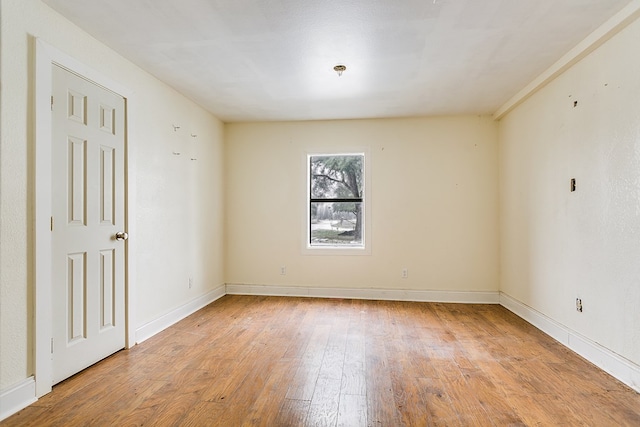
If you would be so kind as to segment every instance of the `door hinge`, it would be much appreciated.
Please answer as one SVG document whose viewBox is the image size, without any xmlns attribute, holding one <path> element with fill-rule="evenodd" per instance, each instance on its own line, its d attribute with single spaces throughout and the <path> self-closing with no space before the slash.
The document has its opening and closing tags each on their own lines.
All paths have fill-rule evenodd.
<svg viewBox="0 0 640 427">
<path fill-rule="evenodd" d="M 54 99 L 53 94 L 50 98 L 51 110 L 52 111 L 53 111 Z"/>
<path fill-rule="evenodd" d="M 50 342 L 51 348 L 51 354 L 55 353 L 54 352 L 54 340 L 52 337 Z"/>
<path fill-rule="evenodd" d="M 54 219 L 52 215 L 50 218 L 50 228 L 52 232 L 54 228 Z"/>
</svg>

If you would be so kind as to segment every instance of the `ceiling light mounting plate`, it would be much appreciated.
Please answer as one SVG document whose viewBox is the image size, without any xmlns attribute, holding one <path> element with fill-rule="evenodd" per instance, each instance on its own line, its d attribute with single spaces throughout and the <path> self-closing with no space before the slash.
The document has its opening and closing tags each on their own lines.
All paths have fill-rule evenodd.
<svg viewBox="0 0 640 427">
<path fill-rule="evenodd" d="M 346 66 L 340 64 L 333 67 L 334 71 L 339 75 L 337 76 L 341 76 L 344 71 L 346 70 Z"/>
</svg>

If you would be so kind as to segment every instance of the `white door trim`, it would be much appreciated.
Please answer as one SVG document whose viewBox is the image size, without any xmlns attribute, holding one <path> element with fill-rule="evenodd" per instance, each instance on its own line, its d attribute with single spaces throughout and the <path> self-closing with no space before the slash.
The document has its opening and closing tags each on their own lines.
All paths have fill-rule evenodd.
<svg viewBox="0 0 640 427">
<path fill-rule="evenodd" d="M 133 97 L 133 92 L 83 64 L 40 39 L 35 39 L 35 173 L 34 230 L 35 242 L 34 261 L 35 303 L 34 359 L 35 389 L 36 397 L 40 397 L 50 392 L 52 388 L 52 358 L 51 349 L 52 327 L 52 241 L 50 227 L 50 219 L 52 214 L 51 191 L 52 172 L 51 163 L 51 140 L 52 122 L 51 117 L 52 65 L 57 64 L 123 97 L 125 101 L 125 216 L 126 231 L 132 236 L 127 242 L 125 252 L 125 305 L 126 327 L 126 348 L 135 345 L 134 309 L 135 259 L 135 163 L 130 147 L 131 123 L 129 119 Z"/>
</svg>

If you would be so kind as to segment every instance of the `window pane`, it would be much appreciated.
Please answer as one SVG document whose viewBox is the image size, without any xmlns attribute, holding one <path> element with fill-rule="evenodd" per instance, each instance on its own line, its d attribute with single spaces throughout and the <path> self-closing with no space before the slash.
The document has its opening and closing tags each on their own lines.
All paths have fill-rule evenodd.
<svg viewBox="0 0 640 427">
<path fill-rule="evenodd" d="M 312 246 L 362 246 L 362 202 L 343 202 L 339 203 L 331 202 L 315 202 L 311 204 L 311 223 L 310 242 Z"/>
<path fill-rule="evenodd" d="M 363 155 L 334 155 L 330 156 L 310 156 L 311 192 L 311 199 L 329 199 L 333 198 L 348 199 L 352 198 L 357 199 L 362 197 L 363 184 Z"/>
</svg>

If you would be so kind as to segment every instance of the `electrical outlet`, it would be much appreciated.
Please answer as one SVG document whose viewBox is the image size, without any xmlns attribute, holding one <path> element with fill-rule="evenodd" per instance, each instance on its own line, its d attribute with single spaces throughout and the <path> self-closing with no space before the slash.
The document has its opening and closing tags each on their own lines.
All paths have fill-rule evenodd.
<svg viewBox="0 0 640 427">
<path fill-rule="evenodd" d="M 576 310 L 579 312 L 583 312 L 583 307 L 581 298 L 576 298 Z"/>
<path fill-rule="evenodd" d="M 405 279 L 408 278 L 408 270 L 407 268 L 403 268 L 401 272 L 401 277 Z"/>
<path fill-rule="evenodd" d="M 286 275 L 286 266 L 281 266 L 280 270 L 280 274 L 282 275 Z"/>
<path fill-rule="evenodd" d="M 188 285 L 189 289 L 191 289 L 193 285 L 193 280 L 190 276 L 188 280 Z"/>
</svg>

